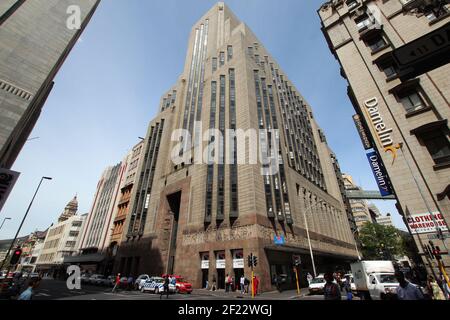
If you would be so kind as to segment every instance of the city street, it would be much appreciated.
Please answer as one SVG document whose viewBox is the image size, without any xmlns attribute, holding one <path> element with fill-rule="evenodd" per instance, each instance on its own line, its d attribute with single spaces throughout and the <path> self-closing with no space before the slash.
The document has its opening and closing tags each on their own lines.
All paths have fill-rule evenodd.
<svg viewBox="0 0 450 320">
<path fill-rule="evenodd" d="M 100 287 L 88 285 L 82 285 L 81 290 L 68 290 L 64 281 L 46 279 L 42 281 L 39 287 L 35 292 L 33 300 L 159 300 L 161 296 L 149 293 L 142 293 L 138 291 L 128 291 L 120 290 L 113 294 L 111 288 Z M 189 294 L 177 294 L 169 296 L 169 300 L 252 300 L 249 295 L 242 295 L 238 292 L 227 293 L 223 291 L 217 291 L 213 292 L 202 289 L 198 289 Z M 281 292 L 267 292 L 255 297 L 254 300 L 323 300 L 323 295 L 308 296 L 307 289 L 302 289 L 299 297 L 295 289 Z M 163 300 L 167 299 L 164 295 Z"/>
</svg>

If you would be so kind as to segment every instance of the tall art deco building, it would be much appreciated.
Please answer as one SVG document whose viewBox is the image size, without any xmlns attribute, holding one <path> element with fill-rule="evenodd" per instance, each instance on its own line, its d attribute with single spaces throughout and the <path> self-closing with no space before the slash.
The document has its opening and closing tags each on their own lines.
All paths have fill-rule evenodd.
<svg viewBox="0 0 450 320">
<path fill-rule="evenodd" d="M 328 146 L 323 132 L 315 122 L 311 108 L 249 28 L 237 19 L 227 6 L 219 2 L 195 24 L 190 35 L 185 68 L 178 81 L 161 99 L 160 112 L 150 123 L 130 204 L 130 212 L 124 226 L 124 233 L 114 270 L 123 274 L 181 274 L 197 288 L 216 279 L 218 286 L 223 286 L 226 273 L 233 275 L 237 281 L 243 272 L 250 279 L 247 257 L 251 253 L 259 258 L 255 272 L 261 280 L 262 291 L 271 289 L 273 276 L 277 274 L 287 274 L 289 283 L 293 278 L 292 264 L 294 256 L 301 256 L 303 272 L 313 272 L 306 231 L 308 227 L 317 273 L 357 259 L 354 240 L 342 196 L 344 188 L 336 158 Z M 266 129 L 278 130 L 280 151 L 272 157 L 282 160 L 273 175 L 262 175 L 262 163 L 198 163 L 193 153 L 180 162 L 173 162 L 173 155 L 187 154 L 188 146 L 173 135 L 176 129 L 185 129 L 193 136 L 193 147 L 206 149 L 215 138 L 201 139 L 207 129 L 216 129 L 223 134 L 228 129 L 240 129 L 244 131 Z M 251 156 L 249 148 L 230 151 L 228 143 L 236 138 L 227 135 L 214 152 L 234 160 L 243 155 Z"/>
</svg>

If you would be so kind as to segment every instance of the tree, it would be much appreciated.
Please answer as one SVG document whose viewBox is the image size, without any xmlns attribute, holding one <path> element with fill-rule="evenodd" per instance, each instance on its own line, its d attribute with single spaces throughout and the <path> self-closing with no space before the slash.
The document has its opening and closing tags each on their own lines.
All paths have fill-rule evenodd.
<svg viewBox="0 0 450 320">
<path fill-rule="evenodd" d="M 395 256 L 406 254 L 405 253 L 404 243 L 397 229 L 392 226 L 386 226 L 375 223 L 366 223 L 361 229 L 359 235 L 362 247 L 363 256 L 367 259 L 393 260 Z"/>
</svg>

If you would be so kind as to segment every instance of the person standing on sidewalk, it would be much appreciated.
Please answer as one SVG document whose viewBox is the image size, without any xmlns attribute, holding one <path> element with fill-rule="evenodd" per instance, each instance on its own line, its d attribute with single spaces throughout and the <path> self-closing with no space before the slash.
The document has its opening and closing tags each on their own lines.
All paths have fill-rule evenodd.
<svg viewBox="0 0 450 320">
<path fill-rule="evenodd" d="M 397 290 L 397 295 L 399 300 L 424 300 L 424 297 L 420 289 L 415 285 L 406 280 L 404 274 L 400 271 L 395 271 L 395 276 L 399 282 L 399 286 Z M 432 295 L 432 292 L 429 293 Z"/>
<path fill-rule="evenodd" d="M 351 287 L 351 278 L 348 274 L 345 278 L 346 280 L 344 284 L 344 290 L 346 294 L 347 298 L 347 300 L 351 300 L 353 299 L 353 295 Z"/>
<path fill-rule="evenodd" d="M 308 272 L 306 278 L 307 278 L 308 286 L 310 284 L 313 279 L 313 276 Z"/>
<path fill-rule="evenodd" d="M 114 293 L 117 288 L 120 287 L 120 281 L 121 275 L 122 274 L 118 273 L 115 280 L 115 284 L 112 290 L 112 293 Z"/>
<path fill-rule="evenodd" d="M 429 275 L 428 278 L 427 284 L 429 289 L 430 295 L 431 295 L 433 300 L 446 300 L 444 294 L 432 275 Z"/>
<path fill-rule="evenodd" d="M 240 279 L 240 284 L 241 294 L 244 294 L 245 292 L 245 277 L 243 274 Z"/>
<path fill-rule="evenodd" d="M 170 279 L 168 275 L 167 274 L 164 278 L 163 291 L 161 292 L 160 299 L 162 299 L 162 297 L 165 293 L 166 296 L 166 299 L 168 299 L 169 295 L 169 291 Z"/>
<path fill-rule="evenodd" d="M 340 288 L 338 284 L 334 282 L 334 280 L 333 273 L 327 272 L 324 276 L 326 283 L 324 287 L 324 296 L 325 300 L 342 300 Z"/>
<path fill-rule="evenodd" d="M 212 291 L 216 291 L 217 290 L 216 277 L 214 274 L 212 280 L 212 285 L 210 290 Z"/>
</svg>

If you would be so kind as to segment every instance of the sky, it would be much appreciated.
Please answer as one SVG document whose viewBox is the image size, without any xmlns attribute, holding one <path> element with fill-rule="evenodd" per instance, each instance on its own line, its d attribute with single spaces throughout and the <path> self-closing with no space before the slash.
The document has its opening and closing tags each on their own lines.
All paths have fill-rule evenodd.
<svg viewBox="0 0 450 320">
<path fill-rule="evenodd" d="M 77 194 L 80 214 L 89 212 L 98 180 L 106 167 L 120 162 L 126 154 L 146 133 L 148 123 L 156 115 L 161 96 L 174 85 L 183 70 L 190 30 L 197 20 L 217 2 L 209 0 L 103 0 L 93 18 L 55 79 L 55 86 L 31 135 L 13 167 L 22 174 L 0 214 L 0 219 L 11 217 L 0 231 L 0 239 L 13 238 L 42 175 L 54 178 L 43 183 L 20 234 L 24 235 L 37 230 L 44 230 L 57 220 L 67 203 Z M 225 2 L 242 22 L 250 27 L 312 107 L 316 120 L 324 130 L 329 144 L 336 154 L 343 172 L 352 175 L 356 183 L 368 190 L 376 190 L 377 186 L 352 119 L 354 110 L 347 96 L 347 83 L 340 75 L 339 63 L 330 52 L 322 32 L 317 10 L 325 0 L 231 0 Z M 394 201 L 374 201 L 382 213 L 390 212 L 397 227 L 406 229 L 396 209 Z"/>
</svg>

